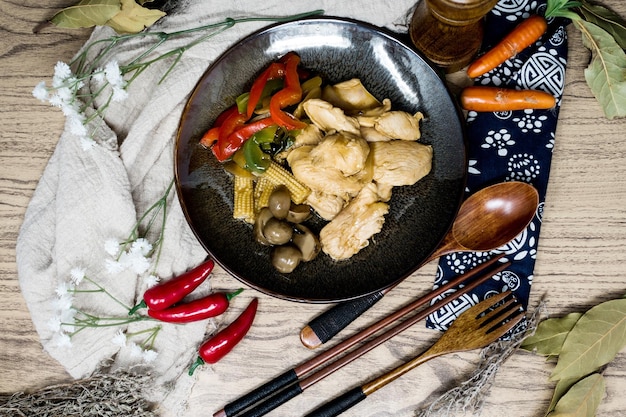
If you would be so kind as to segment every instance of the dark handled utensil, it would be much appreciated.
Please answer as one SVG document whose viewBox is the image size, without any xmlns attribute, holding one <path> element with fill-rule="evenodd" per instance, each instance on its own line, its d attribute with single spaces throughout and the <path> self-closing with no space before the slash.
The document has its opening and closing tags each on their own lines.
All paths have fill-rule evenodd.
<svg viewBox="0 0 626 417">
<path fill-rule="evenodd" d="M 424 263 L 425 264 L 444 255 L 455 252 L 489 251 L 502 246 L 514 238 L 526 228 L 535 215 L 539 200 L 537 190 L 527 183 L 513 181 L 496 184 L 485 188 L 471 195 L 464 201 L 450 230 L 438 248 Z M 365 297 L 335 305 L 314 319 L 300 331 L 300 339 L 306 347 L 313 349 L 328 341 L 376 303 L 394 287 L 391 287 Z"/>
<path fill-rule="evenodd" d="M 330 417 L 337 416 L 363 400 L 368 396 L 425 362 L 442 355 L 481 348 L 486 346 L 498 339 L 517 324 L 524 316 L 523 309 L 515 297 L 508 291 L 489 298 L 472 307 L 460 315 L 438 341 L 422 354 L 406 363 L 379 377 L 359 387 L 350 390 L 306 415 L 306 417 Z"/>
<path fill-rule="evenodd" d="M 277 377 L 240 398 L 228 404 L 221 410 L 215 413 L 213 417 L 257 417 L 265 414 L 303 392 L 307 388 L 340 368 L 420 321 L 452 300 L 474 289 L 497 273 L 505 269 L 511 263 L 503 263 L 492 269 L 486 270 L 503 256 L 499 256 L 462 275 L 433 291 L 408 304 L 402 308 L 331 348 L 300 365 L 283 373 Z M 472 280 L 447 297 L 429 306 L 351 351 L 349 349 L 393 323 L 413 313 L 419 308 L 424 306 L 440 295 L 456 287 L 465 281 L 469 281 L 471 276 Z M 320 367 L 319 371 L 311 373 Z"/>
</svg>

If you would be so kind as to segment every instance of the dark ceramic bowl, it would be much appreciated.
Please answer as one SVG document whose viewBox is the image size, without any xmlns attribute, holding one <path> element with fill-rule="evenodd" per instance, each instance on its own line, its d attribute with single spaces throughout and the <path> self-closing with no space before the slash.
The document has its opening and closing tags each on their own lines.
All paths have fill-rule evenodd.
<svg viewBox="0 0 626 417">
<path fill-rule="evenodd" d="M 437 247 L 452 224 L 462 199 L 466 172 L 466 146 L 460 113 L 438 73 L 417 53 L 390 33 L 365 23 L 340 18 L 314 18 L 271 26 L 246 38 L 227 51 L 208 68 L 191 95 L 181 120 L 175 155 L 175 168 L 179 199 L 189 223 L 198 239 L 217 263 L 239 280 L 260 291 L 283 299 L 308 302 L 337 302 L 369 294 L 395 284 L 415 272 Z M 291 50 L 300 54 L 302 66 L 320 74 L 328 82 L 334 83 L 357 77 L 378 99 L 391 98 L 393 109 L 426 114 L 422 126 L 422 141 L 434 147 L 434 158 L 432 172 L 413 186 L 395 187 L 382 231 L 373 237 L 370 244 L 349 260 L 337 262 L 322 253 L 313 262 L 302 263 L 290 274 L 280 274 L 272 267 L 269 257 L 270 250 L 254 242 L 251 226 L 232 218 L 233 201 L 232 180 L 212 154 L 198 145 L 199 139 L 223 110 L 232 105 L 239 94 L 248 90 L 253 79 L 270 63 Z M 322 228 L 323 222 L 318 219 L 309 224 L 316 232 Z"/>
</svg>

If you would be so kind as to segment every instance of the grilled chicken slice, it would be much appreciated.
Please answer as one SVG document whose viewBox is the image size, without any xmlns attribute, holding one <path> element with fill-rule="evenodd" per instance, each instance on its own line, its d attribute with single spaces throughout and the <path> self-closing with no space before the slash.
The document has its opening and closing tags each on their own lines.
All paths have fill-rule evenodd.
<svg viewBox="0 0 626 417">
<path fill-rule="evenodd" d="M 360 192 L 340 213 L 320 231 L 320 240 L 323 251 L 335 260 L 343 260 L 351 257 L 369 244 L 369 239 L 375 234 L 380 232 L 384 223 L 384 216 L 388 213 L 389 207 L 387 203 L 380 202 L 377 192 L 377 186 L 373 183 L 369 183 Z"/>
</svg>

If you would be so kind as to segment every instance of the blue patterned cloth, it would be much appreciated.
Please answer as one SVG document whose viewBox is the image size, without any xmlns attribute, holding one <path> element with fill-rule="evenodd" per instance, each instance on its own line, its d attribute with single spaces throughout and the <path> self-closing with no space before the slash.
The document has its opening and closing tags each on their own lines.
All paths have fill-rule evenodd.
<svg viewBox="0 0 626 417">
<path fill-rule="evenodd" d="M 467 123 L 469 162 L 466 195 L 470 195 L 486 186 L 501 182 L 514 180 L 530 183 L 538 190 L 540 202 L 536 215 L 526 230 L 508 244 L 492 252 L 466 253 L 454 253 L 440 258 L 435 280 L 436 287 L 486 261 L 498 253 L 505 253 L 502 263 L 507 260 L 513 261 L 511 266 L 471 292 L 458 298 L 428 317 L 427 327 L 443 330 L 463 311 L 497 292 L 510 288 L 526 308 L 528 303 L 537 251 L 537 247 L 555 137 L 555 133 L 564 86 L 567 51 L 566 21 L 560 20 L 550 21 L 548 31 L 537 43 L 497 68 L 475 80 L 475 84 L 498 86 L 510 88 L 542 90 L 553 94 L 557 99 L 557 106 L 550 110 L 531 110 L 489 113 L 468 112 Z M 545 0 L 501 0 L 486 17 L 483 50 L 489 49 L 514 27 L 531 14 L 545 12 Z"/>
</svg>

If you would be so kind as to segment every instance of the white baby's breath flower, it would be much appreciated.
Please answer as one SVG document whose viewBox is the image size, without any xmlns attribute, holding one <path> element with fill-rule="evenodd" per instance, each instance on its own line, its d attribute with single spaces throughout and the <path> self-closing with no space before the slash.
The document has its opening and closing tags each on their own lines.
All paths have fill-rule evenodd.
<svg viewBox="0 0 626 417">
<path fill-rule="evenodd" d="M 55 334 L 54 334 L 51 341 L 52 345 L 57 347 L 64 348 L 71 348 L 72 346 L 71 339 L 69 335 L 64 333 L 57 333 Z"/>
<path fill-rule="evenodd" d="M 150 274 L 146 279 L 146 284 L 148 288 L 150 288 L 158 284 L 160 280 L 161 279 L 157 276 L 153 274 Z"/>
<path fill-rule="evenodd" d="M 143 361 L 146 363 L 150 363 L 154 362 L 157 358 L 158 357 L 158 353 L 155 351 L 150 349 L 143 351 Z"/>
<path fill-rule="evenodd" d="M 143 350 L 140 346 L 133 342 L 129 342 L 127 346 L 130 348 L 130 352 L 131 358 L 138 359 L 142 359 L 143 357 Z"/>
<path fill-rule="evenodd" d="M 85 269 L 81 267 L 74 267 L 70 272 L 70 277 L 72 281 L 75 285 L 80 285 L 80 284 L 85 277 L 86 276 Z"/>
<path fill-rule="evenodd" d="M 57 88 L 64 84 L 72 75 L 71 69 L 67 63 L 60 61 L 58 61 L 54 69 L 54 74 L 52 83 L 53 87 Z"/>
<path fill-rule="evenodd" d="M 45 81 L 42 81 L 37 84 L 32 93 L 34 97 L 42 101 L 46 101 L 47 100 L 49 96 L 48 89 L 47 89 Z"/>
<path fill-rule="evenodd" d="M 88 133 L 87 129 L 83 122 L 80 118 L 76 117 L 68 117 L 68 119 L 67 120 L 70 132 L 80 137 L 86 137 Z"/>
<path fill-rule="evenodd" d="M 128 97 L 128 92 L 123 88 L 118 86 L 114 86 L 113 88 L 113 92 L 112 101 L 115 102 L 121 102 L 125 101 Z"/>
<path fill-rule="evenodd" d="M 68 294 L 74 289 L 74 285 L 68 282 L 60 282 L 55 290 L 55 292 L 58 297 L 62 297 Z"/>
<path fill-rule="evenodd" d="M 72 102 L 74 97 L 74 93 L 73 92 L 70 88 L 66 86 L 62 86 L 62 87 L 57 88 L 56 93 L 62 101 L 62 102 L 67 104 Z"/>
<path fill-rule="evenodd" d="M 126 346 L 127 341 L 127 337 L 121 329 L 116 332 L 116 333 L 112 340 L 112 343 L 116 346 L 122 347 Z"/>
<path fill-rule="evenodd" d="M 117 256 L 120 248 L 120 244 L 118 240 L 113 238 L 108 238 L 104 243 L 104 248 L 107 253 L 111 256 Z"/>
<path fill-rule="evenodd" d="M 104 69 L 100 67 L 93 71 L 91 78 L 95 83 L 97 87 L 100 87 L 104 83 L 106 79 L 105 77 L 105 73 Z"/>
<path fill-rule="evenodd" d="M 61 317 L 57 315 L 57 316 L 52 317 L 47 321 L 47 325 L 48 329 L 55 333 L 60 332 L 61 330 L 61 326 L 62 320 L 61 322 Z"/>
<path fill-rule="evenodd" d="M 150 267 L 150 260 L 146 257 L 139 255 L 129 257 L 130 262 L 130 266 L 135 273 L 139 275 L 145 273 Z"/>
<path fill-rule="evenodd" d="M 147 256 L 152 251 L 153 247 L 152 245 L 147 239 L 143 238 L 139 238 L 132 242 L 130 250 L 131 253 L 141 254 L 143 256 Z"/>
<path fill-rule="evenodd" d="M 58 298 L 54 301 L 54 305 L 57 310 L 63 311 L 70 310 L 72 307 L 73 301 L 73 297 L 69 294 L 64 294 Z"/>
<path fill-rule="evenodd" d="M 121 272 L 125 270 L 126 269 L 124 265 L 120 262 L 112 259 L 106 259 L 105 262 L 105 268 L 109 274 L 116 274 Z"/>
<path fill-rule="evenodd" d="M 109 84 L 113 87 L 119 87 L 123 88 L 125 86 L 125 82 L 122 76 L 120 68 L 117 61 L 111 61 L 106 64 L 104 71 L 105 77 Z"/>
<path fill-rule="evenodd" d="M 51 105 L 55 107 L 62 108 L 66 105 L 59 95 L 55 93 L 50 95 L 48 99 L 48 101 Z"/>
</svg>

